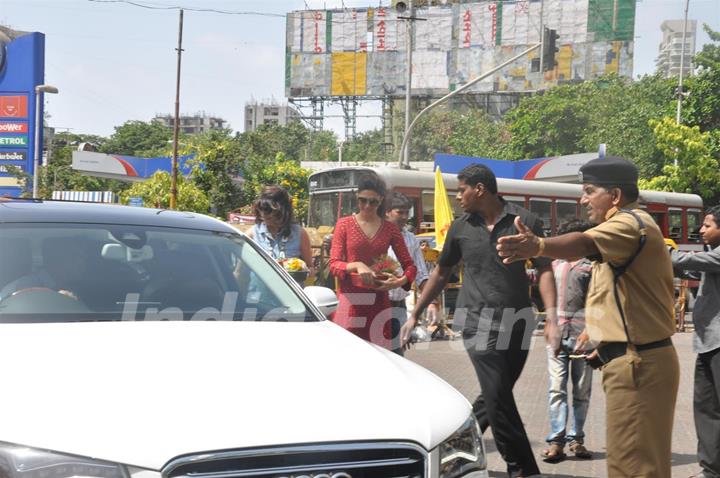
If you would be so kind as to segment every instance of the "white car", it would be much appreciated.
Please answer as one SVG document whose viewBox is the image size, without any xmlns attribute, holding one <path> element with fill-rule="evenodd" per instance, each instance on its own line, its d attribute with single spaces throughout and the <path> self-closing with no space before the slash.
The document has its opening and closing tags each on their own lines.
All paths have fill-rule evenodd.
<svg viewBox="0 0 720 478">
<path fill-rule="evenodd" d="M 356 337 L 324 318 L 338 304 L 333 291 L 321 288 L 302 289 L 279 266 L 232 226 L 199 214 L 118 206 L 0 199 L 0 361 L 3 365 L 3 390 L 0 399 L 0 478 L 282 478 L 487 477 L 482 437 L 468 401 L 444 381 L 415 364 Z"/>
</svg>

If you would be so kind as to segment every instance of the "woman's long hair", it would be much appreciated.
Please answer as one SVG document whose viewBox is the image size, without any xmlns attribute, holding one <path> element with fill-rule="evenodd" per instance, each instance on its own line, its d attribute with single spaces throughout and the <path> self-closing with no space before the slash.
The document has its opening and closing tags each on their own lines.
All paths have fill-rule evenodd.
<svg viewBox="0 0 720 478">
<path fill-rule="evenodd" d="M 277 185 L 265 186 L 260 195 L 253 205 L 253 211 L 255 215 L 256 224 L 262 223 L 261 212 L 267 214 L 280 214 L 281 223 L 280 230 L 280 235 L 284 237 L 289 237 L 291 233 L 291 228 L 294 218 L 291 200 L 287 190 Z"/>
<path fill-rule="evenodd" d="M 373 191 L 382 197 L 382 199 L 377 209 L 377 214 L 383 219 L 385 218 L 387 189 L 385 182 L 374 172 L 370 171 L 363 174 L 358 183 L 358 193 L 367 190 Z"/>
</svg>

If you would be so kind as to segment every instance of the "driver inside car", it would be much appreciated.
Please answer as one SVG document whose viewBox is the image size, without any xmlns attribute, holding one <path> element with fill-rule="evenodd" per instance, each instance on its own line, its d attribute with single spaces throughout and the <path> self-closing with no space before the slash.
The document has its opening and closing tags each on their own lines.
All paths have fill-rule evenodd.
<svg viewBox="0 0 720 478">
<path fill-rule="evenodd" d="M 35 271 L 11 282 L 0 291 L 0 301 L 27 291 L 49 289 L 77 300 L 78 296 L 76 292 L 77 285 L 88 278 L 88 250 L 84 241 L 79 238 L 57 238 L 47 239 L 43 242 L 42 253 L 42 267 Z"/>
</svg>

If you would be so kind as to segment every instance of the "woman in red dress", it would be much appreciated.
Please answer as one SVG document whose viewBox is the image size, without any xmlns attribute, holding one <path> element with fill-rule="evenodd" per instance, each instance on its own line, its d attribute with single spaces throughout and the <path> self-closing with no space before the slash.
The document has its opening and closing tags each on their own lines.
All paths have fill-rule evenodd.
<svg viewBox="0 0 720 478">
<path fill-rule="evenodd" d="M 375 173 L 370 173 L 359 181 L 357 197 L 359 212 L 340 219 L 334 229 L 329 263 L 330 271 L 338 280 L 339 306 L 334 315 L 334 322 L 364 339 L 392 350 L 392 333 L 391 328 L 392 310 L 387 291 L 399 287 L 409 288 L 416 274 L 416 268 L 399 229 L 396 225 L 384 219 L 384 207 L 383 202 L 386 191 L 385 185 Z M 384 280 L 377 280 L 370 267 L 377 258 L 386 254 L 391 245 L 403 269 L 403 276 L 391 276 Z M 351 274 L 356 274 L 367 287 L 360 287 L 353 284 Z"/>
</svg>

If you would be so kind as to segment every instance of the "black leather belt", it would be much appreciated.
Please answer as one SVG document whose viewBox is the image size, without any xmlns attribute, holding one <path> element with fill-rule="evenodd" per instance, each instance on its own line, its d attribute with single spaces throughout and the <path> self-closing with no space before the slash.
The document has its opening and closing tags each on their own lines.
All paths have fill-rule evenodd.
<svg viewBox="0 0 720 478">
<path fill-rule="evenodd" d="M 599 358 L 603 366 L 616 358 L 623 356 L 627 353 L 628 343 L 626 342 L 608 342 L 600 345 L 597 350 Z M 634 345 L 635 349 L 640 352 L 653 349 L 672 345 L 672 341 L 669 337 L 658 341 L 640 345 Z"/>
</svg>

